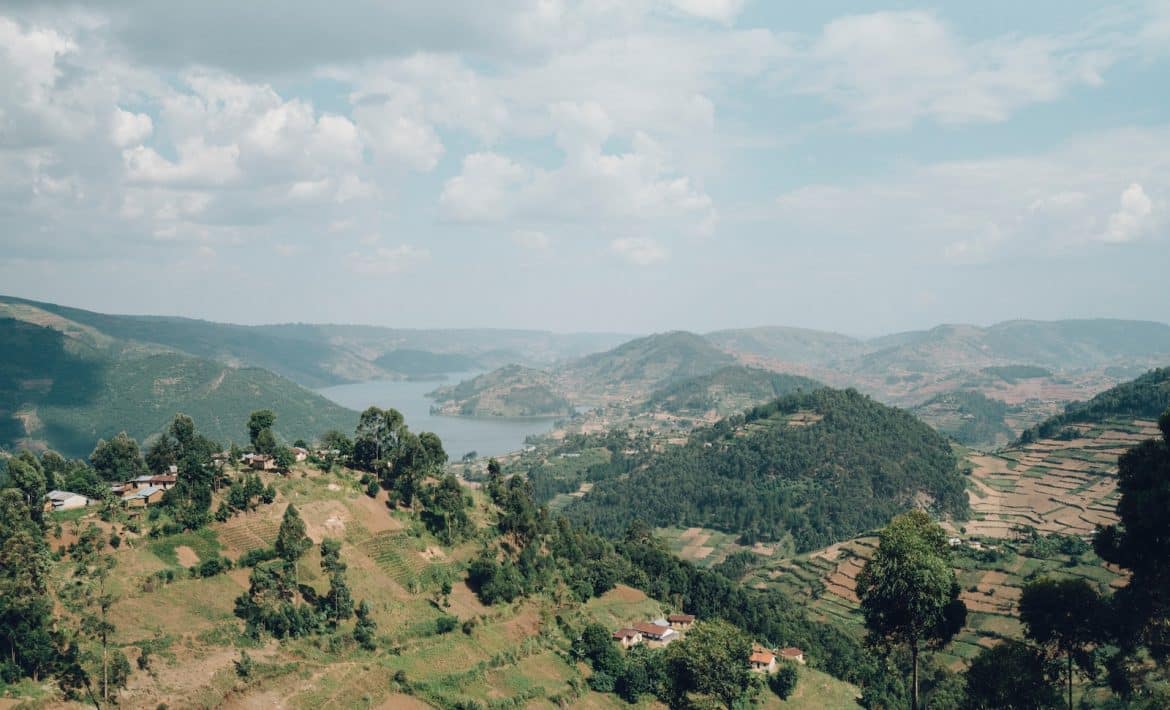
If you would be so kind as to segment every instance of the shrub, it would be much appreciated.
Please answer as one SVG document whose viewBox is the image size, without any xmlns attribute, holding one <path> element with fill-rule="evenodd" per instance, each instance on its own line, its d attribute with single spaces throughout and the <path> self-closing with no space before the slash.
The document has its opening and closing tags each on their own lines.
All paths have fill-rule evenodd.
<svg viewBox="0 0 1170 710">
<path fill-rule="evenodd" d="M 245 679 L 249 678 L 253 671 L 254 665 L 252 660 L 245 650 L 241 650 L 239 659 L 234 662 L 235 669 L 238 676 Z"/>
<path fill-rule="evenodd" d="M 785 662 L 777 671 L 768 677 L 768 684 L 771 690 L 782 700 L 786 700 L 795 689 L 798 681 L 798 672 L 795 666 Z"/>
<path fill-rule="evenodd" d="M 443 634 L 453 631 L 459 624 L 458 620 L 456 617 L 449 615 L 443 615 L 438 618 L 435 623 L 436 633 Z"/>
<path fill-rule="evenodd" d="M 604 693 L 608 693 L 613 692 L 615 685 L 615 679 L 609 674 L 603 671 L 596 671 L 589 677 L 588 682 L 591 689 L 597 692 Z"/>
</svg>

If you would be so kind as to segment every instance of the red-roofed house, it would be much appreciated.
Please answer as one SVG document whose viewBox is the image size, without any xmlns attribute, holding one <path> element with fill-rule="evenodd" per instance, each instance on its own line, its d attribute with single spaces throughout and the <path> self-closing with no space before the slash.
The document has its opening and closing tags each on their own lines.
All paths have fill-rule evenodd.
<svg viewBox="0 0 1170 710">
<path fill-rule="evenodd" d="M 672 628 L 678 630 L 686 630 L 692 627 L 696 619 L 694 615 L 680 613 L 667 616 L 667 620 Z"/>
<path fill-rule="evenodd" d="M 805 663 L 804 655 L 801 649 L 794 647 L 786 647 L 788 648 L 781 649 L 779 653 L 781 659 L 789 661 L 792 661 L 803 664 Z"/>
<path fill-rule="evenodd" d="M 776 668 L 776 656 L 771 652 L 765 649 L 759 647 L 755 647 L 749 657 L 749 665 L 751 670 L 762 673 L 772 673 Z"/>
<path fill-rule="evenodd" d="M 658 647 L 665 646 L 679 638 L 679 634 L 667 625 L 661 625 L 649 622 L 642 622 L 633 625 L 633 629 L 641 633 L 644 641 L 651 647 Z"/>
<path fill-rule="evenodd" d="M 627 649 L 642 642 L 643 638 L 641 633 L 638 630 L 630 628 L 622 628 L 612 634 L 612 637 L 620 643 L 622 647 Z"/>
</svg>

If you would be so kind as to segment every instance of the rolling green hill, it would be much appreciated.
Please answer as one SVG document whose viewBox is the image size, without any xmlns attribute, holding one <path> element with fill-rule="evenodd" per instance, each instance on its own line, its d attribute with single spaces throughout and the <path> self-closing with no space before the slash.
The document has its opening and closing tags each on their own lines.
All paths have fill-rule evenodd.
<svg viewBox="0 0 1170 710">
<path fill-rule="evenodd" d="M 222 442 L 247 440 L 246 423 L 250 411 L 266 407 L 277 413 L 277 431 L 287 439 L 312 438 L 330 428 L 352 429 L 357 415 L 280 376 L 258 368 L 234 368 L 209 360 L 175 352 L 139 352 L 103 333 L 73 326 L 68 332 L 84 332 L 103 343 L 102 349 L 57 329 L 11 319 L 0 319 L 0 341 L 5 343 L 4 359 L 0 366 L 0 446 L 11 448 L 20 446 L 49 447 L 71 456 L 87 456 L 98 438 L 107 438 L 124 429 L 140 440 L 163 429 L 178 411 L 193 416 L 205 434 Z"/>
<path fill-rule="evenodd" d="M 685 331 L 674 331 L 631 340 L 611 350 L 585 356 L 558 368 L 558 376 L 572 380 L 596 383 L 626 384 L 638 387 L 653 387 L 687 378 L 707 374 L 736 362 L 733 357 L 717 348 L 701 336 Z"/>
<path fill-rule="evenodd" d="M 885 524 L 895 514 L 922 503 L 940 514 L 963 516 L 968 512 L 964 484 L 948 440 L 906 412 L 885 406 L 852 390 L 824 389 L 787 396 L 693 433 L 685 446 L 670 447 L 635 467 L 625 466 L 613 476 L 598 480 L 592 490 L 566 508 L 566 514 L 609 534 L 621 535 L 634 520 L 654 526 L 706 527 L 738 535 L 743 542 L 792 540 L 798 552 L 815 549 Z"/>
<path fill-rule="evenodd" d="M 429 395 L 436 400 L 436 408 L 439 413 L 458 416 L 528 417 L 539 416 L 561 416 L 571 414 L 573 410 L 571 403 L 555 391 L 551 376 L 546 372 L 516 365 L 510 365 L 453 385 L 439 388 Z"/>
<path fill-rule="evenodd" d="M 741 366 L 728 366 L 706 375 L 702 375 L 678 381 L 656 390 L 645 403 L 645 409 L 665 411 L 675 414 L 699 414 L 714 410 L 723 415 L 742 411 L 751 407 L 800 390 L 810 391 L 826 386 L 818 381 L 805 377 L 776 373 L 761 369 Z"/>
</svg>

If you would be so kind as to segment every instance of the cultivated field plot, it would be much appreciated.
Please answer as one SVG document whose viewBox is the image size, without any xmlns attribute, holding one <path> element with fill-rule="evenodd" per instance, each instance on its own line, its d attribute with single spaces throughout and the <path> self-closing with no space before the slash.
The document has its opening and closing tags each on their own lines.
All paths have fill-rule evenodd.
<svg viewBox="0 0 1170 710">
<path fill-rule="evenodd" d="M 781 544 L 745 546 L 737 542 L 737 536 L 715 530 L 697 527 L 677 528 L 656 528 L 655 535 L 664 541 L 670 551 L 679 557 L 702 567 L 709 567 L 724 561 L 730 554 L 745 550 L 750 550 L 765 559 L 774 557 L 780 548 L 791 548 L 791 543 Z"/>
<path fill-rule="evenodd" d="M 1068 427 L 1077 437 L 1066 440 L 1046 439 L 994 454 L 970 453 L 967 460 L 973 465 L 968 494 L 974 517 L 963 525 L 968 535 L 999 538 L 1009 537 L 1013 528 L 1022 525 L 1032 526 L 1041 532 L 1083 536 L 1091 535 L 1096 526 L 1115 522 L 1117 457 L 1133 444 L 1158 434 L 1154 421 L 1126 420 L 1093 425 L 1081 424 Z"/>
</svg>

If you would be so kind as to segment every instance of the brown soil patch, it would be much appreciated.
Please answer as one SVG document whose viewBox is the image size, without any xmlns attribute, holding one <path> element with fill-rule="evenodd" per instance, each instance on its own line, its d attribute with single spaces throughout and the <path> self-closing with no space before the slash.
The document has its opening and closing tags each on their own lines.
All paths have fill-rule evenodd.
<svg viewBox="0 0 1170 710">
<path fill-rule="evenodd" d="M 695 545 L 687 545 L 680 551 L 679 556 L 685 559 L 695 561 L 704 559 L 714 551 L 714 547 Z"/>
<path fill-rule="evenodd" d="M 634 603 L 643 601 L 647 599 L 645 593 L 640 590 L 624 585 L 618 584 L 611 590 L 603 595 L 600 599 L 604 601 L 618 601 L 628 603 Z"/>
<path fill-rule="evenodd" d="M 174 549 L 179 564 L 185 567 L 190 567 L 199 564 L 200 559 L 193 549 L 188 546 L 178 546 Z"/>
<path fill-rule="evenodd" d="M 380 491 L 374 499 L 364 494 L 345 502 L 351 512 L 354 520 L 371 533 L 375 533 L 393 530 L 400 530 L 405 527 L 400 521 L 392 517 L 386 505 L 388 495 L 386 491 Z"/>
<path fill-rule="evenodd" d="M 535 636 L 540 628 L 540 612 L 537 606 L 528 603 L 516 616 L 502 624 L 498 627 L 509 641 L 519 642 L 531 636 Z"/>
</svg>

